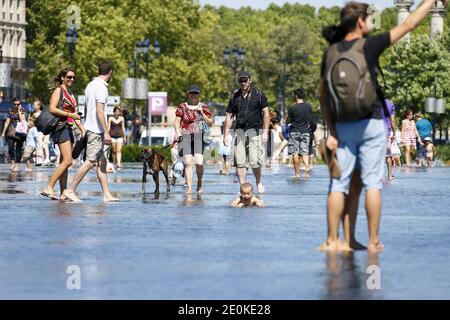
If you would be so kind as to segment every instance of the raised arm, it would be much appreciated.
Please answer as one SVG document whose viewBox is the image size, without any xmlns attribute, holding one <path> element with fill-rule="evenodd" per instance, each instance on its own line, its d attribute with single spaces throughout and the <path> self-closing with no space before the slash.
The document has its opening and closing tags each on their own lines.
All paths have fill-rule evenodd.
<svg viewBox="0 0 450 320">
<path fill-rule="evenodd" d="M 391 30 L 390 32 L 391 44 L 395 43 L 408 33 L 412 31 L 417 28 L 420 23 L 426 18 L 428 14 L 436 0 L 425 0 L 415 11 L 411 13 L 405 21 Z M 448 0 L 443 1 L 445 8 L 448 4 Z"/>
</svg>

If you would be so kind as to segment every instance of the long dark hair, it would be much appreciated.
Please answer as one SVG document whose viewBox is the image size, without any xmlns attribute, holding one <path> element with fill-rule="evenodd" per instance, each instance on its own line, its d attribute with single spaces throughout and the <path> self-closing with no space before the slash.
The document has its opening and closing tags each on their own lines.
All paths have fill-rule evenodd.
<svg viewBox="0 0 450 320">
<path fill-rule="evenodd" d="M 55 89 L 63 84 L 63 77 L 65 77 L 66 76 L 68 72 L 73 72 L 75 75 L 75 71 L 73 68 L 69 67 L 64 67 L 66 68 L 61 69 L 58 74 L 52 81 L 50 85 L 50 90 L 52 93 Z"/>
<path fill-rule="evenodd" d="M 355 2 L 349 2 L 341 9 L 340 16 L 340 25 L 332 25 L 324 27 L 322 34 L 325 39 L 331 44 L 339 42 L 343 40 L 348 33 L 355 30 L 357 25 L 358 19 L 360 18 L 364 20 L 369 16 L 369 5 L 365 3 Z"/>
</svg>

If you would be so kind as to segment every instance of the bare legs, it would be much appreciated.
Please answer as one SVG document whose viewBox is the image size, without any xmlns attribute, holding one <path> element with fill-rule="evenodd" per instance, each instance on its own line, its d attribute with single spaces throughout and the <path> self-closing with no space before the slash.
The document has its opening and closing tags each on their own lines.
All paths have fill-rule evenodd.
<svg viewBox="0 0 450 320">
<path fill-rule="evenodd" d="M 118 199 L 112 196 L 109 189 L 106 171 L 106 166 L 107 162 L 105 158 L 102 158 L 99 164 L 97 161 L 85 161 L 81 167 L 79 168 L 74 177 L 71 184 L 70 189 L 67 189 L 64 196 L 75 202 L 80 202 L 79 198 L 75 195 L 75 191 L 77 187 L 82 180 L 90 169 L 96 166 L 97 176 L 102 189 L 103 195 L 103 200 L 106 202 L 117 201 Z"/>
<path fill-rule="evenodd" d="M 394 179 L 392 172 L 393 172 L 393 162 L 391 157 L 389 155 L 387 158 L 386 156 L 386 160 L 388 175 L 388 180 L 391 181 Z"/>
<path fill-rule="evenodd" d="M 187 187 L 186 193 L 192 193 L 193 179 L 193 165 L 191 164 L 186 164 L 185 167 L 185 175 Z M 203 165 L 195 165 L 196 169 L 197 179 L 197 192 L 199 193 L 203 192 L 202 187 L 202 181 L 204 170 L 204 169 Z"/>
<path fill-rule="evenodd" d="M 411 145 L 406 145 L 405 148 L 405 158 L 406 164 L 407 166 L 411 166 L 412 162 L 412 158 L 414 151 L 415 153 L 415 148 Z"/>
<path fill-rule="evenodd" d="M 116 164 L 119 168 L 122 167 L 121 161 L 122 157 L 121 151 L 122 147 L 122 143 L 117 142 L 112 143 L 113 162 L 115 166 Z"/>
<path fill-rule="evenodd" d="M 309 177 L 309 173 L 310 169 L 309 164 L 309 159 L 310 159 L 309 155 L 303 155 L 301 156 L 297 154 L 295 154 L 293 155 L 294 167 L 294 173 L 296 178 L 300 178 L 301 174 L 300 173 L 300 159 L 302 160 L 305 166 L 305 177 Z"/>
<path fill-rule="evenodd" d="M 344 193 L 340 192 L 330 192 L 328 196 L 327 211 L 327 218 L 328 230 L 327 239 L 325 243 L 321 245 L 318 249 L 322 251 L 338 251 L 336 250 L 348 251 L 354 249 L 364 249 L 366 248 L 355 240 L 355 232 L 356 220 L 360 194 L 362 186 L 359 172 L 355 172 L 352 178 L 349 195 L 346 197 Z M 381 191 L 377 189 L 369 189 L 366 193 L 365 206 L 367 215 L 369 230 L 369 244 L 367 248 L 369 252 L 375 252 L 382 251 L 384 247 L 379 240 L 379 228 L 381 213 Z M 339 225 L 341 218 L 344 226 L 344 243 L 339 243 Z"/>
<path fill-rule="evenodd" d="M 66 189 L 67 187 L 68 168 L 72 165 L 72 144 L 69 140 L 59 145 L 60 153 L 61 154 L 60 159 L 60 165 L 56 168 L 51 177 L 46 188 L 42 192 L 52 195 L 55 195 L 54 189 L 55 183 L 59 180 L 61 196 Z"/>
</svg>

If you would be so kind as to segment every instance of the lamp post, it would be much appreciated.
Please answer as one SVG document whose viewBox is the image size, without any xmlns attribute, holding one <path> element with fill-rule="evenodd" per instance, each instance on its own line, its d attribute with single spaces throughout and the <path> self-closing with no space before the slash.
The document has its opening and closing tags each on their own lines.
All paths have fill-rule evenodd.
<svg viewBox="0 0 450 320">
<path fill-rule="evenodd" d="M 66 33 L 66 41 L 68 44 L 70 53 L 70 57 L 71 65 L 74 66 L 75 62 L 74 60 L 76 47 L 76 44 L 78 40 L 78 33 L 75 27 L 71 27 L 70 29 L 69 27 Z"/>
<path fill-rule="evenodd" d="M 434 94 L 433 96 L 426 99 L 425 104 L 425 112 L 430 113 L 432 116 L 432 123 L 433 131 L 432 136 L 433 142 L 435 142 L 436 130 L 436 119 L 439 114 L 444 114 L 446 111 L 446 100 L 441 98 L 436 98 L 436 86 L 434 83 Z"/>
<path fill-rule="evenodd" d="M 145 92 L 144 95 L 140 94 L 138 95 L 141 97 L 137 97 L 138 93 L 135 87 L 133 101 L 133 139 L 135 143 L 139 143 L 139 130 L 137 118 L 137 99 L 146 100 L 147 112 L 147 129 L 148 145 L 152 144 L 151 143 L 151 128 L 150 130 L 151 122 L 151 113 L 149 109 L 148 100 L 148 82 L 149 78 L 150 50 L 152 43 L 150 39 L 147 38 L 141 41 L 137 41 L 135 47 L 134 57 L 133 61 L 128 66 L 128 72 L 130 78 L 130 65 L 133 67 L 133 72 L 134 86 L 136 87 L 138 83 L 143 84 Z M 153 44 L 153 52 L 156 58 L 160 53 L 161 48 L 159 41 L 155 40 Z M 145 76 L 142 82 L 142 70 L 140 67 L 140 63 L 141 59 L 145 62 L 146 66 L 145 71 Z M 139 73 L 139 81 L 137 78 Z"/>
<path fill-rule="evenodd" d="M 308 54 L 304 53 L 303 55 L 297 56 L 286 55 L 279 61 L 283 63 L 283 70 L 281 78 L 281 97 L 282 95 L 281 102 L 282 100 L 280 114 L 281 112 L 281 118 L 284 119 L 284 116 L 286 112 L 286 91 L 287 83 L 289 79 L 289 75 L 287 70 L 289 65 L 291 65 L 294 61 L 298 61 L 303 60 L 307 61 L 308 65 L 312 65 L 308 59 L 309 58 Z M 303 84 L 303 76 L 302 78 L 302 86 Z"/>
<path fill-rule="evenodd" d="M 235 78 L 238 71 L 237 71 L 239 67 L 244 65 L 244 63 L 246 56 L 246 52 L 244 48 L 242 48 L 238 47 L 236 43 L 232 51 L 229 47 L 225 47 L 224 51 L 223 52 L 223 57 L 225 62 L 227 66 L 231 67 L 233 70 L 233 85 L 235 85 L 235 83 L 234 78 Z"/>
</svg>

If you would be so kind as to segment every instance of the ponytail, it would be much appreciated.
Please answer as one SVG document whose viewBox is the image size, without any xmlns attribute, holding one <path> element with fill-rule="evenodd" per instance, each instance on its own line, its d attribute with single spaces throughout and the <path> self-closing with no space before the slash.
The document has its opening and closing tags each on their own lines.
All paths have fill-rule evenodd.
<svg viewBox="0 0 450 320">
<path fill-rule="evenodd" d="M 365 3 L 353 2 L 349 2 L 341 9 L 340 16 L 340 25 L 331 25 L 323 28 L 322 36 L 328 41 L 330 45 L 339 42 L 343 40 L 348 33 L 353 31 L 356 29 L 358 20 L 360 19 L 366 20 L 369 15 L 369 5 Z"/>
<path fill-rule="evenodd" d="M 344 33 L 343 28 L 339 25 L 330 25 L 323 28 L 322 35 L 330 45 L 339 42 L 343 40 L 346 34 Z"/>
</svg>

